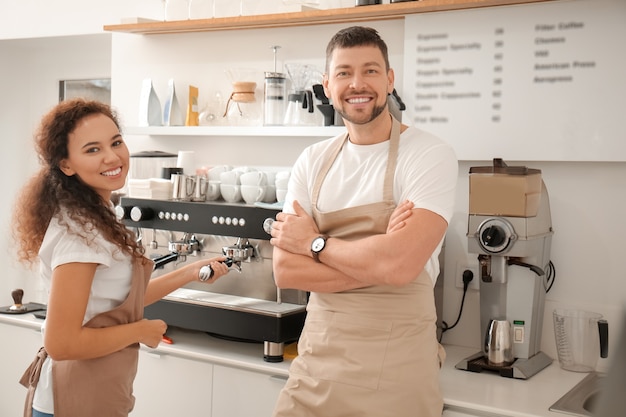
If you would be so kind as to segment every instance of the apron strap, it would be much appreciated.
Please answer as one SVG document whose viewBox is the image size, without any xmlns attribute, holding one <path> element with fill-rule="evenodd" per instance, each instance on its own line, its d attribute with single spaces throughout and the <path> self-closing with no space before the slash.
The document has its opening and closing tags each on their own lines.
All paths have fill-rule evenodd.
<svg viewBox="0 0 626 417">
<path fill-rule="evenodd" d="M 19 383 L 27 388 L 28 390 L 24 406 L 24 417 L 32 417 L 32 408 L 35 390 L 39 380 L 42 368 L 44 362 L 48 356 L 47 352 L 44 347 L 41 347 L 38 352 L 34 360 L 21 377 Z"/>
<path fill-rule="evenodd" d="M 391 115 L 392 121 L 392 130 L 391 130 L 387 164 L 383 189 L 383 199 L 387 201 L 393 201 L 393 185 L 395 176 L 395 172 L 399 147 L 400 129 L 401 123 Z"/>
</svg>

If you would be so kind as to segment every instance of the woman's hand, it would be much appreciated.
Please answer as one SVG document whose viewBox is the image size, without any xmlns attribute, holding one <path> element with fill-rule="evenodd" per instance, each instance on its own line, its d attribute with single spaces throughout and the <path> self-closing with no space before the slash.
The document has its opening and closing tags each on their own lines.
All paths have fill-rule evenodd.
<svg viewBox="0 0 626 417">
<path fill-rule="evenodd" d="M 167 324 L 162 320 L 156 319 L 152 320 L 144 319 L 137 323 L 142 327 L 138 333 L 139 337 L 139 342 L 151 348 L 156 348 L 162 340 L 163 336 L 166 332 L 167 328 Z"/>
<path fill-rule="evenodd" d="M 213 271 L 213 275 L 207 280 L 202 282 L 207 283 L 213 283 L 222 276 L 227 274 L 229 271 L 228 267 L 225 262 L 227 258 L 224 256 L 220 256 L 218 257 L 211 258 L 207 260 L 199 261 L 203 266 L 210 266 Z"/>
<path fill-rule="evenodd" d="M 404 227 L 406 218 L 407 219 L 412 215 L 412 210 L 414 207 L 414 203 L 410 201 L 406 200 L 398 205 L 391 215 L 387 229 L 386 234 L 396 231 Z"/>
</svg>

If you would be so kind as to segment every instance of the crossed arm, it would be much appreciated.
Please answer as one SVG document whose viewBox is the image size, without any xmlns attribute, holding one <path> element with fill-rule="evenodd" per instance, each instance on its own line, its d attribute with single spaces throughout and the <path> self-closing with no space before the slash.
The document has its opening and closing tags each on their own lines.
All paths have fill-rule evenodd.
<svg viewBox="0 0 626 417">
<path fill-rule="evenodd" d="M 320 234 L 315 222 L 295 200 L 294 202 L 295 214 L 279 213 L 273 226 L 271 243 L 274 247 L 273 267 L 277 286 L 315 292 L 336 292 L 382 284 L 401 286 L 409 283 L 418 275 L 445 234 L 447 223 L 441 216 L 428 210 L 413 208 L 413 202 L 402 202 L 392 214 L 386 233 L 351 241 L 330 237 L 319 257 L 321 263 L 314 262 L 310 250 L 311 241 Z"/>
</svg>

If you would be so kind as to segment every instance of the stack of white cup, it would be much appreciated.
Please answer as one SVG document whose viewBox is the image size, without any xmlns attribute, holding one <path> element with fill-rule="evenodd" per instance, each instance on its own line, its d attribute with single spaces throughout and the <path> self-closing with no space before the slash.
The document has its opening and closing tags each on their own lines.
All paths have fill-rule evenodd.
<svg viewBox="0 0 626 417">
<path fill-rule="evenodd" d="M 207 170 L 207 173 L 209 182 L 207 188 L 206 196 L 206 200 L 211 201 L 218 200 L 221 196 L 221 177 L 220 177 L 223 172 L 230 171 L 233 167 L 226 165 L 219 165 L 211 168 Z"/>
<path fill-rule="evenodd" d="M 287 170 L 285 171 L 280 171 L 276 173 L 275 179 L 276 195 L 276 199 L 279 203 L 285 201 L 286 194 L 287 192 L 287 188 L 291 172 Z"/>
<path fill-rule="evenodd" d="M 267 189 L 267 175 L 265 172 L 256 170 L 251 170 L 241 174 L 239 179 L 241 184 L 241 194 L 244 201 L 248 204 L 253 204 L 257 202 L 261 202 L 265 200 Z"/>
<path fill-rule="evenodd" d="M 226 202 L 233 203 L 240 202 L 242 198 L 241 192 L 241 188 L 240 177 L 242 172 L 238 170 L 232 170 L 228 171 L 225 171 L 220 174 L 220 191 L 221 195 Z"/>
</svg>

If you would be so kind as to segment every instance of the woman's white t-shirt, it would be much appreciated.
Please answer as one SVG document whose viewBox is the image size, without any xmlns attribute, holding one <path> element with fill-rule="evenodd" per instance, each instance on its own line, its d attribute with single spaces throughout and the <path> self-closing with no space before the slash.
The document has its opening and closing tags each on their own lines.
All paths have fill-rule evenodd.
<svg viewBox="0 0 626 417">
<path fill-rule="evenodd" d="M 103 238 L 100 233 L 95 230 L 86 230 L 71 220 L 67 216 L 63 216 L 64 220 L 70 227 L 60 223 L 59 218 L 55 216 L 51 220 L 39 251 L 40 265 L 40 274 L 43 279 L 46 290 L 49 294 L 51 286 L 52 274 L 55 268 L 61 265 L 71 263 L 93 263 L 98 264 L 91 288 L 84 318 L 83 325 L 98 314 L 111 310 L 121 304 L 127 297 L 131 286 L 132 270 L 132 263 L 129 255 L 121 253 L 116 246 Z M 39 382 L 33 400 L 33 407 L 40 412 L 53 414 L 54 408 L 52 390 L 52 372 L 51 359 L 47 358 L 43 365 Z M 77 276 L 72 279 L 80 280 L 85 277 Z M 45 330 L 45 321 L 42 327 L 42 334 Z M 81 233 L 84 238 L 77 234 Z"/>
</svg>

